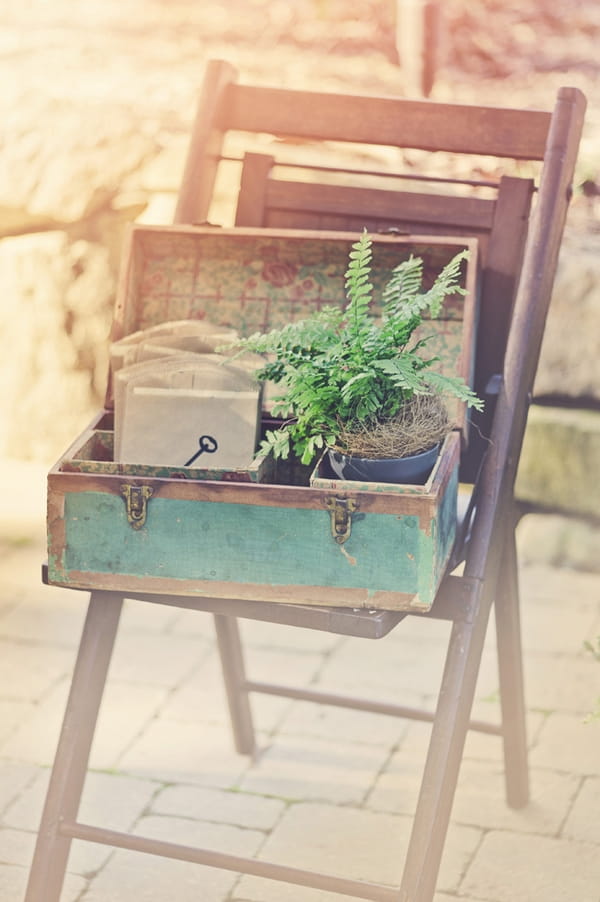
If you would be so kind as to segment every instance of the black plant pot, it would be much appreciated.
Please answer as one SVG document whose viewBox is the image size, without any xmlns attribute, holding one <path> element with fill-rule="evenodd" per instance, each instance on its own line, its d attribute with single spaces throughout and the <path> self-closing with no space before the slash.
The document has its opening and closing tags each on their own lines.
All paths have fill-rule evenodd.
<svg viewBox="0 0 600 902">
<path fill-rule="evenodd" d="M 375 459 L 355 457 L 346 455 L 332 449 L 328 450 L 329 464 L 334 475 L 342 479 L 375 482 L 383 482 L 405 484 L 421 484 L 425 483 L 435 464 L 439 450 L 439 443 L 430 449 L 412 456 L 401 458 Z"/>
</svg>

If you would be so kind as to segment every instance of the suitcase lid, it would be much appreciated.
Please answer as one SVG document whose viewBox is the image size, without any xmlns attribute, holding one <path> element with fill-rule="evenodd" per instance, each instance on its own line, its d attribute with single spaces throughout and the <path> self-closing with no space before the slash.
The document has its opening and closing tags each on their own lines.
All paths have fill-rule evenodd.
<svg viewBox="0 0 600 902">
<path fill-rule="evenodd" d="M 132 226 L 123 257 L 111 337 L 113 342 L 134 332 L 174 320 L 204 320 L 239 331 L 242 336 L 267 330 L 301 318 L 326 305 L 345 305 L 344 283 L 349 251 L 359 235 L 353 232 L 244 228 L 176 226 Z M 372 236 L 372 272 L 373 295 L 376 305 L 394 267 L 411 255 L 423 258 L 424 288 L 429 287 L 441 270 L 460 250 L 469 249 L 469 258 L 462 268 L 462 284 L 467 294 L 447 297 L 439 318 L 423 324 L 424 334 L 434 335 L 427 349 L 440 357 L 440 371 L 472 381 L 474 362 L 478 263 L 476 238 L 394 234 Z M 456 423 L 466 440 L 467 413 L 465 405 L 457 402 Z M 106 407 L 113 407 L 112 377 L 109 373 Z"/>
</svg>

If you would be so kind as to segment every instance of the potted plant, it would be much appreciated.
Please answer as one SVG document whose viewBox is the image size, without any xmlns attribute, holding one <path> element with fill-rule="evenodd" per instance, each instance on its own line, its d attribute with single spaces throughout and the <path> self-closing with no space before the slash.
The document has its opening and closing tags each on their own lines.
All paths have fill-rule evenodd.
<svg viewBox="0 0 600 902">
<path fill-rule="evenodd" d="M 440 442 L 452 427 L 445 402 L 452 397 L 480 410 L 483 404 L 461 378 L 444 375 L 435 369 L 439 358 L 425 354 L 430 336 L 417 339 L 413 335 L 427 314 L 437 317 L 447 296 L 464 292 L 458 282 L 461 264 L 469 252 L 460 252 L 442 270 L 429 290 L 422 291 L 423 260 L 415 256 L 397 265 L 383 291 L 381 312 L 377 316 L 372 309 L 371 260 L 371 240 L 365 230 L 352 246 L 345 281 L 347 303 L 344 308 L 329 307 L 279 329 L 253 335 L 234 343 L 237 351 L 267 354 L 267 359 L 257 378 L 279 384 L 284 391 L 274 399 L 273 415 L 283 419 L 281 427 L 267 432 L 259 453 L 271 452 L 275 458 L 287 458 L 292 451 L 306 465 L 327 447 L 335 476 L 391 482 L 422 482 L 433 465 Z M 408 462 L 409 475 L 397 474 L 398 461 Z M 370 472 L 370 461 L 382 461 L 382 468 Z"/>
</svg>

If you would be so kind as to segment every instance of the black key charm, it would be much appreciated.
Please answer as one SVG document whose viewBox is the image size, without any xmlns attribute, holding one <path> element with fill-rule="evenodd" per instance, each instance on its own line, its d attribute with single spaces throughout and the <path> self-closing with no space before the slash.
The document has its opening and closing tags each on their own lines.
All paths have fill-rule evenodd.
<svg viewBox="0 0 600 902">
<path fill-rule="evenodd" d="M 218 449 L 218 443 L 216 439 L 209 435 L 203 435 L 199 437 L 199 449 L 183 466 L 191 466 L 196 459 L 203 453 L 215 453 Z"/>
</svg>

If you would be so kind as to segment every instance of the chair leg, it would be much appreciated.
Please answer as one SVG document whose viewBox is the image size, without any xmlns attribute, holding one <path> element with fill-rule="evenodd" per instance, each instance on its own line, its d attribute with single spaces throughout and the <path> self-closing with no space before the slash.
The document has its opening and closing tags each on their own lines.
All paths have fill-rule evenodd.
<svg viewBox="0 0 600 902">
<path fill-rule="evenodd" d="M 519 608 L 518 563 L 514 528 L 506 537 L 495 606 L 501 711 L 502 718 L 505 768 L 506 796 L 508 805 L 514 808 L 523 807 L 529 801 L 529 785 L 525 703 L 524 694 L 523 665 Z"/>
<path fill-rule="evenodd" d="M 490 600 L 482 601 L 480 584 L 473 584 L 473 589 L 476 612 L 469 622 L 457 622 L 453 624 L 436 712 L 400 889 L 399 902 L 430 902 L 433 898 L 455 793 L 471 711 L 489 614 Z"/>
<path fill-rule="evenodd" d="M 25 898 L 25 902 L 59 902 L 72 838 L 61 834 L 61 824 L 76 820 L 88 765 L 91 746 L 117 630 L 123 599 L 120 595 L 105 592 L 91 595 L 58 745 L 37 840 Z"/>
<path fill-rule="evenodd" d="M 255 748 L 255 735 L 249 697 L 247 689 L 243 653 L 237 619 L 229 615 L 215 614 L 214 619 L 218 646 L 233 732 L 236 751 L 241 754 L 251 755 Z"/>
</svg>

